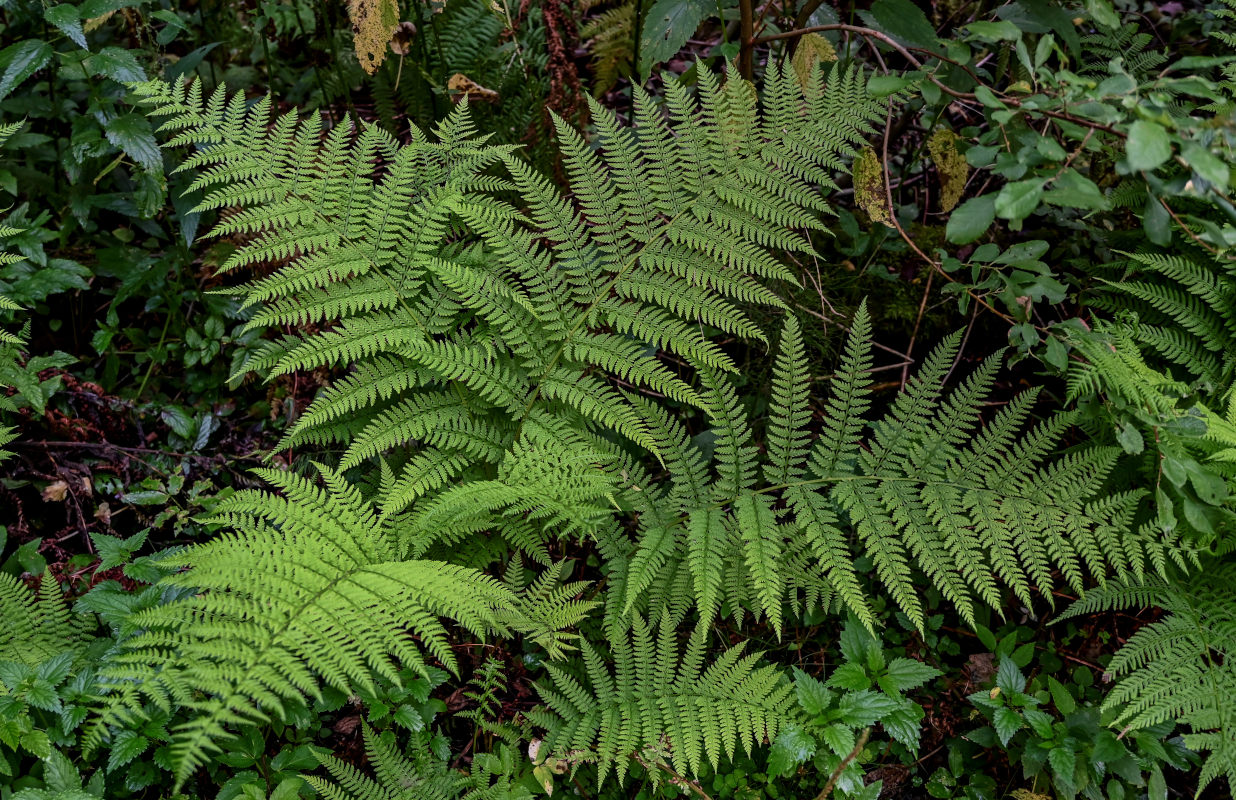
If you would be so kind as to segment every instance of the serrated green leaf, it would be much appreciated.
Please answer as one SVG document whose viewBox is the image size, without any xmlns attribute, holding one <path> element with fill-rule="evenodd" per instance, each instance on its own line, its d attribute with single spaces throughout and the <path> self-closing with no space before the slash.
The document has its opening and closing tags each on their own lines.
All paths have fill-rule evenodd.
<svg viewBox="0 0 1236 800">
<path fill-rule="evenodd" d="M 42 40 L 29 39 L 10 45 L 0 52 L 0 99 L 4 98 L 17 86 L 43 67 L 51 60 L 53 53 L 51 46 Z"/>
<path fill-rule="evenodd" d="M 161 151 L 155 139 L 152 127 L 149 122 L 142 114 L 130 113 L 112 119 L 105 123 L 104 128 L 105 135 L 109 142 L 118 148 L 148 171 L 161 173 L 163 164 Z"/>
<path fill-rule="evenodd" d="M 768 762 L 768 771 L 774 775 L 783 775 L 809 759 L 816 753 L 816 741 L 807 732 L 797 725 L 787 725 L 778 735 L 769 751 Z"/>
<path fill-rule="evenodd" d="M 869 11 L 862 14 L 864 18 L 870 18 L 876 27 L 905 43 L 928 49 L 937 49 L 940 45 L 936 30 L 919 6 L 909 0 L 875 0 Z"/>
<path fill-rule="evenodd" d="M 1023 720 L 1021 716 L 1006 706 L 1000 706 L 995 709 L 993 720 L 993 726 L 1002 746 L 1006 747 L 1011 739 L 1022 726 Z"/>
<path fill-rule="evenodd" d="M 640 74 L 646 81 L 654 65 L 669 60 L 682 48 L 704 20 L 716 11 L 716 4 L 703 0 L 658 0 L 645 15 L 640 41 Z"/>
<path fill-rule="evenodd" d="M 87 48 L 87 42 L 78 11 L 76 7 L 66 2 L 46 9 L 44 13 L 45 19 L 66 35 L 81 48 Z"/>
</svg>

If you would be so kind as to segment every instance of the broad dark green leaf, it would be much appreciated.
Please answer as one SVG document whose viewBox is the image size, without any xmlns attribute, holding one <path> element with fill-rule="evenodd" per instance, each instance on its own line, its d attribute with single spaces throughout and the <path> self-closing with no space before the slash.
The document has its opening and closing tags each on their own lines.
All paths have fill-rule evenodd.
<svg viewBox="0 0 1236 800">
<path fill-rule="evenodd" d="M 139 81 L 146 80 L 146 73 L 138 63 L 132 52 L 116 47 L 106 47 L 96 54 L 89 57 L 85 62 L 85 68 L 95 74 L 102 75 L 120 82 Z"/>
<path fill-rule="evenodd" d="M 949 242 L 956 244 L 966 244 L 975 241 L 988 230 L 995 218 L 995 194 L 988 194 L 978 197 L 969 199 L 956 208 L 949 216 L 946 228 L 946 236 Z"/>
<path fill-rule="evenodd" d="M 149 171 L 158 172 L 162 171 L 162 156 L 149 122 L 143 115 L 136 113 L 129 113 L 108 121 L 104 126 L 104 131 L 108 140 L 136 162 Z"/>
<path fill-rule="evenodd" d="M 905 43 L 930 50 L 939 50 L 940 44 L 935 29 L 919 6 L 907 0 L 876 0 L 869 12 L 863 12 L 862 16 L 870 21 L 876 27 Z"/>
<path fill-rule="evenodd" d="M 53 52 L 49 44 L 41 40 L 29 39 L 11 45 L 0 52 L 0 99 L 4 98 L 17 86 L 47 64 L 51 59 Z"/>
<path fill-rule="evenodd" d="M 672 58 L 685 44 L 702 22 L 716 10 L 716 4 L 705 0 L 657 0 L 645 17 L 640 42 L 640 75 L 645 79 L 649 76 L 654 65 Z"/>
<path fill-rule="evenodd" d="M 1147 171 L 1155 169 L 1169 159 L 1172 151 L 1170 138 L 1165 128 L 1157 123 L 1146 120 L 1137 120 L 1129 127 L 1126 145 L 1126 154 L 1130 169 L 1136 171 Z"/>
<path fill-rule="evenodd" d="M 76 7 L 67 3 L 47 8 L 44 14 L 46 20 L 61 31 L 80 47 L 87 48 L 87 43 L 81 21 Z"/>
<path fill-rule="evenodd" d="M 993 726 L 1002 745 L 1006 746 L 1016 732 L 1021 729 L 1023 722 L 1021 716 L 1011 709 L 1005 706 L 1000 706 L 995 711 L 993 719 Z"/>
</svg>

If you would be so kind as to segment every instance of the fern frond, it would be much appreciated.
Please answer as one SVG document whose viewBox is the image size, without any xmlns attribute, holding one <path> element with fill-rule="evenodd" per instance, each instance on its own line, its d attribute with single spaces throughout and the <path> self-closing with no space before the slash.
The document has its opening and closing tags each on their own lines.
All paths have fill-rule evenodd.
<svg viewBox="0 0 1236 800">
<path fill-rule="evenodd" d="M 0 572 L 0 619 L 4 619 L 4 627 L 0 634 L 0 661 L 11 661 L 35 668 L 46 660 L 66 653 L 76 657 L 86 643 L 83 622 L 70 613 L 58 583 L 48 571 L 42 576 L 37 594 L 16 578 Z"/>
<path fill-rule="evenodd" d="M 1091 591 L 1065 613 L 1063 619 L 1096 612 L 1159 605 L 1168 615 L 1138 630 L 1114 656 L 1107 669 L 1118 680 L 1103 706 L 1116 712 L 1113 725 L 1137 730 L 1169 721 L 1188 726 L 1191 732 L 1183 737 L 1187 747 L 1206 754 L 1198 787 L 1199 793 L 1216 778 L 1226 777 L 1230 785 L 1236 785 L 1236 750 L 1230 744 L 1236 740 L 1236 714 L 1230 701 L 1236 684 L 1236 569 L 1230 564 L 1207 564 L 1205 569 L 1184 584 L 1156 578 L 1110 585 Z"/>
<path fill-rule="evenodd" d="M 597 763 L 599 782 L 613 769 L 622 782 L 630 757 L 646 746 L 666 746 L 676 770 L 685 775 L 699 775 L 705 759 L 716 769 L 723 755 L 732 758 L 740 748 L 749 754 L 755 745 L 772 740 L 783 725 L 796 721 L 792 684 L 773 666 L 758 666 L 758 655 L 742 656 L 742 646 L 729 649 L 705 669 L 703 662 L 703 639 L 696 635 L 682 652 L 669 625 L 661 623 L 657 636 L 641 618 L 636 618 L 629 633 L 617 631 L 609 639 L 615 666 L 613 673 L 590 643 L 582 645 L 586 684 L 559 665 L 546 663 L 550 679 L 536 687 L 549 708 L 535 714 L 534 721 L 547 729 L 543 746 L 570 759 L 593 758 Z"/>
<path fill-rule="evenodd" d="M 499 584 L 477 572 L 439 562 L 399 560 L 396 532 L 382 523 L 372 507 L 334 471 L 319 466 L 325 490 L 304 478 L 268 469 L 258 474 L 283 494 L 244 490 L 220 502 L 212 518 L 235 531 L 167 558 L 168 566 L 189 568 L 166 579 L 167 585 L 192 589 L 195 594 L 138 614 L 135 624 L 147 631 L 129 641 L 103 670 L 104 681 L 119 691 L 110 713 L 119 720 L 140 712 L 133 695 L 165 708 L 171 698 L 194 713 L 174 731 L 172 749 L 180 784 L 215 751 L 232 726 L 283 716 L 289 708 L 319 695 L 322 683 L 342 691 L 373 690 L 375 675 L 399 682 L 396 663 L 424 672 L 427 653 L 452 670 L 456 662 L 439 616 L 447 616 L 479 635 L 500 627 L 496 611 L 513 606 L 516 598 Z"/>
</svg>

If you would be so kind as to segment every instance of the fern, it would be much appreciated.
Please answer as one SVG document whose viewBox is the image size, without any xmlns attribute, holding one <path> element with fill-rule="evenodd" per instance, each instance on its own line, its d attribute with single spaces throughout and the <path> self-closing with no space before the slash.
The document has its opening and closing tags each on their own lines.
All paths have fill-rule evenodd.
<svg viewBox="0 0 1236 800">
<path fill-rule="evenodd" d="M 18 359 L 18 348 L 24 344 L 24 334 L 14 334 L 0 327 L 0 366 L 7 362 L 15 365 Z M 8 427 L 0 427 L 0 464 L 12 455 L 3 448 L 16 438 L 15 429 Z M 0 126 L 0 146 L 21 128 L 24 123 L 19 122 Z M 0 312 L 21 310 L 21 306 L 0 293 Z M 0 266 L 20 262 L 24 257 L 19 254 L 0 252 Z M 0 238 L 7 238 L 23 231 L 0 223 Z M 15 405 L 4 395 L 0 393 L 0 411 L 16 411 Z M 8 388 L 0 384 L 0 390 Z"/>
<path fill-rule="evenodd" d="M 425 672 L 429 655 L 452 670 L 456 667 L 447 631 L 437 617 L 446 615 L 477 635 L 501 629 L 497 612 L 516 607 L 516 598 L 498 583 L 476 572 L 440 562 L 400 559 L 398 530 L 380 521 L 373 508 L 333 470 L 321 467 L 325 491 L 303 478 L 266 469 L 259 475 L 284 493 L 282 497 L 255 490 L 241 491 L 217 505 L 213 521 L 233 526 L 234 531 L 165 559 L 167 566 L 190 568 L 165 579 L 165 585 L 192 589 L 196 594 L 138 614 L 133 622 L 146 632 L 128 641 L 102 672 L 113 696 L 108 719 L 121 721 L 140 713 L 145 700 L 164 710 L 174 705 L 192 710 L 191 718 L 174 731 L 172 751 L 177 781 L 182 784 L 234 726 L 278 717 L 308 698 L 318 698 L 322 684 L 344 690 L 373 690 L 375 674 L 398 683 L 397 663 Z"/>
<path fill-rule="evenodd" d="M 668 86 L 668 120 L 648 95 L 637 91 L 634 132 L 594 103 L 600 150 L 558 120 L 564 170 L 573 179 L 570 199 L 517 158 L 509 147 L 486 144 L 475 135 L 464 107 L 438 125 L 435 139 L 417 129 L 404 147 L 378 129 L 341 126 L 323 135 L 318 118 L 281 117 L 268 127 L 269 99 L 246 110 L 239 97 L 203 96 L 199 86 L 139 85 L 137 91 L 174 136 L 169 146 L 198 145 L 181 167 L 199 173 L 192 186 L 205 192 L 201 210 L 240 207 L 222 218 L 214 233 L 248 239 L 223 267 L 228 271 L 272 259 L 291 259 L 279 272 L 245 286 L 247 305 L 262 305 L 251 326 L 289 325 L 301 331 L 261 346 L 243 368 L 271 375 L 348 364 L 355 372 L 324 392 L 291 429 L 280 446 L 348 444 L 342 464 L 355 465 L 388 452 L 411 452 L 382 508 L 389 515 L 427 502 L 451 475 L 490 480 L 531 419 L 554 417 L 582 432 L 609 431 L 654 454 L 657 448 L 633 391 L 640 389 L 699 406 L 699 394 L 655 352 L 659 350 L 695 368 L 734 371 L 734 362 L 698 327 L 701 322 L 758 340 L 765 337 L 744 309 L 748 304 L 783 305 L 765 282 L 794 280 L 773 254 L 812 251 L 804 232 L 820 229 L 821 189 L 883 111 L 866 96 L 862 74 L 838 69 L 825 84 L 818 72 L 804 90 L 793 75 L 773 69 L 763 114 L 748 83 L 703 76 L 698 101 L 679 83 Z M 522 197 L 524 213 L 497 198 L 510 190 Z M 304 332 L 306 323 L 329 323 L 315 332 Z"/>
<path fill-rule="evenodd" d="M 480 754 L 474 760 L 471 775 L 452 770 L 429 752 L 428 742 L 414 734 L 408 757 L 400 756 L 390 733 L 378 735 L 366 723 L 363 727 L 365 751 L 374 773 L 373 778 L 333 755 L 322 757 L 322 763 L 334 781 L 313 775 L 304 776 L 306 782 L 325 800 L 514 800 L 533 797 L 527 790 L 514 784 L 513 775 L 516 759 L 509 748 L 501 748 L 499 754 Z"/>
<path fill-rule="evenodd" d="M 580 39 L 589 43 L 594 96 L 600 97 L 613 88 L 617 81 L 631 73 L 635 49 L 635 32 L 639 9 L 638 4 L 624 0 L 590 18 L 579 30 Z M 585 5 L 586 10 L 591 10 L 602 3 L 592 0 Z"/>
<path fill-rule="evenodd" d="M 861 308 L 823 416 L 826 426 L 808 446 L 809 394 L 797 325 L 787 321 L 774 371 L 773 411 L 767 427 L 764 484 L 757 482 L 755 440 L 727 382 L 702 372 L 717 442 L 713 476 L 668 419 L 660 436 L 668 463 L 690 474 L 677 476 L 675 490 L 647 496 L 660 513 L 641 515 L 637 546 L 627 568 L 627 608 L 642 608 L 634 599 L 649 586 L 646 605 L 652 614 L 678 607 L 684 572 L 704 621 L 725 604 L 737 616 L 745 605 L 762 613 L 779 629 L 783 603 L 803 595 L 838 600 L 869 626 L 875 624 L 868 593 L 853 564 L 860 555 L 872 559 L 878 580 L 915 625 L 923 625 L 924 614 L 914 570 L 919 570 L 972 622 L 977 603 L 1002 607 L 1001 583 L 1028 605 L 1034 588 L 1049 597 L 1056 570 L 1075 591 L 1084 589 L 1086 573 L 1101 581 L 1108 573 L 1139 575 L 1162 568 L 1167 558 L 1180 559 L 1179 545 L 1128 532 L 1138 493 L 1102 493 L 1117 452 L 1108 447 L 1077 451 L 1053 462 L 1044 461 L 1072 418 L 1060 415 L 1023 431 L 1035 394 L 1020 395 L 976 433 L 979 407 L 992 385 L 998 361 L 990 359 L 955 391 L 945 394 L 940 383 L 956 355 L 956 335 L 937 348 L 883 418 L 871 424 L 864 417 L 869 405 L 870 321 Z M 805 562 L 782 555 L 807 549 Z M 864 441 L 862 431 L 869 423 L 873 434 Z"/>
<path fill-rule="evenodd" d="M 636 618 L 629 634 L 618 632 L 610 637 L 615 670 L 611 673 L 600 653 L 589 644 L 583 644 L 583 683 L 567 667 L 547 663 L 550 680 L 537 687 L 548 708 L 530 713 L 533 722 L 546 728 L 544 747 L 576 763 L 596 760 L 600 784 L 613 769 L 621 782 L 625 777 L 630 758 L 646 747 L 668 748 L 673 765 L 682 774 L 698 775 L 706 759 L 716 769 L 722 756 L 733 758 L 740 748 L 749 754 L 754 746 L 771 740 L 782 726 L 797 720 L 791 683 L 773 666 L 757 666 L 758 655 L 742 655 L 742 646 L 731 648 L 706 668 L 703 663 L 704 639 L 697 634 L 681 654 L 672 627 L 664 617 L 656 633 L 641 618 Z"/>
<path fill-rule="evenodd" d="M 1236 373 L 1236 266 L 1213 259 L 1142 253 L 1129 255 L 1126 273 L 1117 280 L 1106 282 L 1107 290 L 1093 301 L 1096 306 L 1110 310 L 1132 310 L 1138 315 L 1137 339 L 1144 347 L 1185 372 L 1191 378 L 1196 377 L 1218 386 L 1230 385 Z"/>
<path fill-rule="evenodd" d="M 76 657 L 86 645 L 83 623 L 71 614 L 66 605 L 59 583 L 48 572 L 43 575 L 37 594 L 14 577 L 0 573 L 0 618 L 5 622 L 0 634 L 0 661 L 13 661 L 33 668 L 52 658 L 66 653 Z"/>
<path fill-rule="evenodd" d="M 1062 618 L 1120 609 L 1160 606 L 1168 615 L 1140 629 L 1121 648 L 1106 668 L 1118 681 L 1104 702 L 1104 708 L 1116 711 L 1114 725 L 1127 729 L 1143 729 L 1165 721 L 1176 721 L 1191 728 L 1183 742 L 1192 750 L 1208 753 L 1202 767 L 1198 793 L 1216 778 L 1226 777 L 1230 786 L 1236 786 L 1236 712 L 1231 701 L 1236 685 L 1236 565 L 1212 564 L 1186 583 L 1177 584 L 1155 579 L 1119 584 L 1096 590 L 1070 608 Z"/>
<path fill-rule="evenodd" d="M 1149 48 L 1155 39 L 1151 34 L 1140 31 L 1137 24 L 1129 23 L 1113 31 L 1101 31 L 1082 37 L 1085 55 L 1085 71 L 1094 74 L 1106 74 L 1110 62 L 1114 59 L 1119 59 L 1128 73 L 1142 79 L 1153 77 L 1153 72 L 1161 68 L 1168 58 L 1165 54 Z"/>
<path fill-rule="evenodd" d="M 432 656 L 452 666 L 438 616 L 455 618 L 471 631 L 521 632 L 557 656 L 579 644 L 584 674 L 551 662 L 537 721 L 555 753 L 591 752 L 600 776 L 626 773 L 628 756 L 666 741 L 676 770 L 688 775 L 772 737 L 792 713 L 783 677 L 733 649 L 705 671 L 702 644 L 717 613 L 761 613 L 780 634 L 785 609 L 844 605 L 873 628 L 872 590 L 854 563 L 864 555 L 895 604 L 922 628 L 918 571 L 973 623 L 979 603 L 1000 607 L 1004 586 L 1029 605 L 1035 588 L 1050 598 L 1057 574 L 1076 591 L 1112 573 L 1140 577 L 1181 556 L 1171 544 L 1128 532 L 1137 494 L 1101 494 L 1116 451 L 1093 448 L 1046 460 L 1071 420 L 1058 416 L 1025 430 L 1035 395 L 1019 396 L 980 429 L 980 409 L 997 373 L 994 357 L 951 394 L 943 390 L 960 337 L 937 348 L 881 420 L 870 421 L 870 319 L 860 311 L 816 432 L 803 334 L 792 320 L 782 328 L 767 425 L 749 420 L 733 383 L 737 365 L 705 326 L 758 343 L 769 341 L 750 308 L 785 309 L 775 288 L 796 282 L 785 256 L 812 255 L 832 178 L 884 113 L 857 70 L 834 66 L 800 77 L 773 64 L 761 99 L 751 84 L 699 72 L 698 98 L 671 80 L 662 109 L 636 88 L 633 129 L 593 102 L 596 142 L 556 119 L 566 194 L 505 147 L 478 138 L 462 105 L 430 134 L 413 128 L 407 145 L 371 125 L 322 131 L 319 118 L 271 117 L 269 98 L 253 105 L 190 85 L 141 84 L 135 88 L 179 146 L 195 146 L 181 168 L 195 172 L 201 210 L 224 210 L 214 232 L 241 241 L 225 271 L 280 259 L 283 266 L 241 288 L 256 330 L 279 326 L 292 331 L 259 347 L 242 369 L 270 376 L 325 367 L 347 370 L 300 416 L 281 444 L 339 448 L 341 469 L 371 466 L 371 501 L 325 467 L 326 494 L 302 478 L 263 472 L 288 498 L 248 491 L 225 503 L 220 517 L 240 531 L 171 561 L 193 567 L 170 580 L 200 594 L 145 614 L 146 633 L 111 667 L 120 718 L 147 704 L 188 703 L 197 716 L 178 732 L 175 747 L 181 781 L 229 726 L 276 716 L 325 684 L 345 689 L 426 659 L 404 633 L 409 626 Z M 487 564 L 513 549 L 550 565 L 550 542 L 565 536 L 591 538 L 608 567 L 604 624 L 617 671 L 611 675 L 596 647 L 556 632 L 588 611 L 552 566 L 525 599 L 459 563 Z M 708 460 L 690 442 L 691 413 L 706 417 L 717 446 Z M 681 659 L 673 629 L 695 608 L 700 619 Z M 294 554 L 296 563 L 274 564 L 279 549 Z M 377 585 L 391 595 L 375 614 Z M 655 637 L 643 619 L 661 620 Z"/>
</svg>

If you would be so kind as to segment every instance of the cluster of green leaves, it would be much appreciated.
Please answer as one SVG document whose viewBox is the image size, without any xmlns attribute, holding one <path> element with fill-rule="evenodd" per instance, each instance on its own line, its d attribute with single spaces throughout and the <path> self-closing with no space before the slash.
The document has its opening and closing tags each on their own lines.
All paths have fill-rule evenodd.
<svg viewBox="0 0 1236 800">
<path fill-rule="evenodd" d="M 1019 797 L 1165 797 L 1169 772 L 1201 763 L 1198 785 L 1234 778 L 1230 553 L 1236 524 L 1236 295 L 1230 190 L 1236 95 L 1231 5 L 1183 12 L 1162 56 L 1145 21 L 1101 0 L 1074 5 L 1027 0 L 926 11 L 904 0 L 879 0 L 849 14 L 815 3 L 757 10 L 748 0 L 589 4 L 594 93 L 584 125 L 544 112 L 570 94 L 561 5 L 363 0 L 340 4 L 259 1 L 235 15 L 175 2 L 18 3 L 1 10 L 0 112 L 28 120 L 0 128 L 0 190 L 20 199 L 0 227 L 0 314 L 27 309 L 30 326 L 0 335 L 0 410 L 72 417 L 63 367 L 136 399 L 184 460 L 135 479 L 97 473 L 92 483 L 142 520 L 130 528 L 79 512 L 83 554 L 24 535 L 0 566 L 0 788 L 18 798 L 155 796 L 161 785 L 231 798 L 525 798 L 574 789 L 600 797 L 807 796 L 879 797 L 896 764 L 932 797 L 995 797 L 997 772 L 1021 786 Z M 1081 597 L 1068 616 L 1155 605 L 1169 614 L 1093 657 L 1118 680 L 1112 692 L 1063 671 L 1057 650 L 1094 632 L 1029 627 L 1064 592 Z M 284 414 L 279 464 L 216 496 L 195 464 L 243 419 L 260 431 Z M 958 687 L 964 654 L 993 658 L 992 682 L 973 678 L 974 730 L 939 733 L 941 698 Z M 108 310 L 62 355 L 62 311 L 97 299 Z M 1007 351 L 978 362 L 966 348 L 1008 332 L 1016 373 L 1001 373 Z M 377 19 L 380 67 L 352 55 L 352 38 Z M 884 395 L 879 352 L 905 354 L 899 394 Z M 232 407 L 252 372 L 272 385 L 243 415 Z M 685 50 L 703 59 L 639 84 Z M 844 322 L 847 338 L 834 341 L 813 318 Z M 719 78 L 709 60 L 733 59 L 742 74 Z M 194 246 L 199 227 L 213 222 L 214 247 Z M 233 271 L 240 288 L 206 292 Z"/>
</svg>

